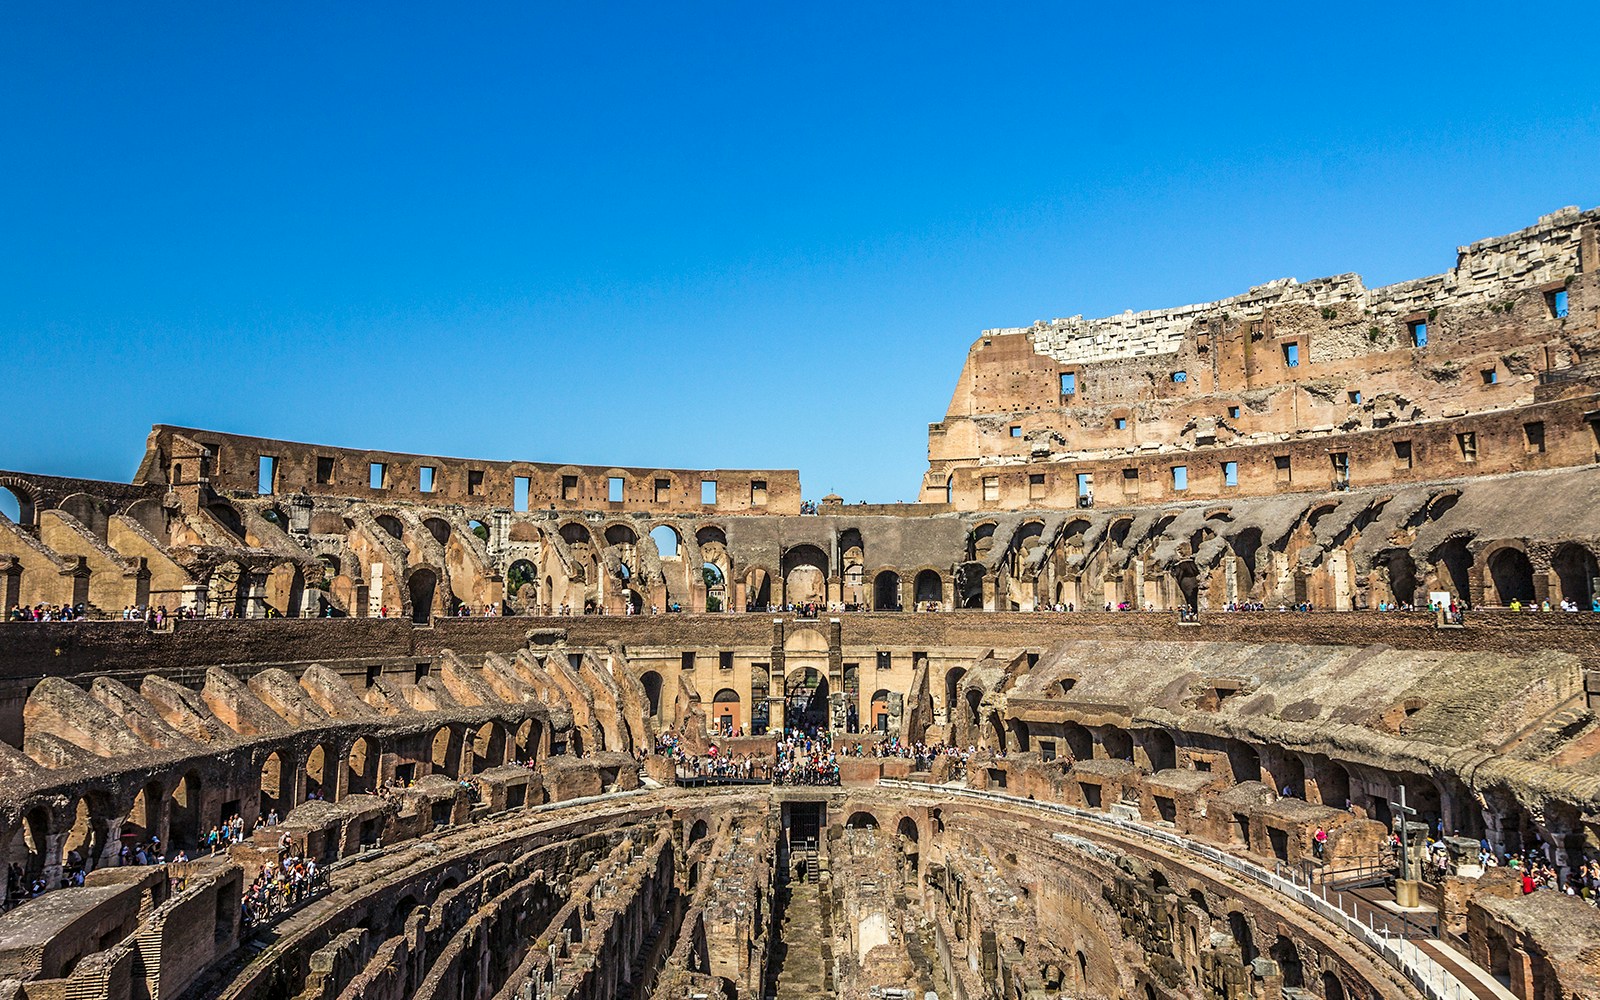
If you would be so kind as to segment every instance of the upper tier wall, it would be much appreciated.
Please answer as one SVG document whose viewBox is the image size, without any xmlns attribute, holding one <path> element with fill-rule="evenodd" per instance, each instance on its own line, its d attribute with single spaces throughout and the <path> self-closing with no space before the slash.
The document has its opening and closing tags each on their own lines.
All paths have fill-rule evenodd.
<svg viewBox="0 0 1600 1000">
<path fill-rule="evenodd" d="M 1583 224 L 1600 220 L 1600 209 L 1583 212 L 1571 206 L 1541 218 L 1536 225 L 1511 234 L 1486 239 L 1458 248 L 1457 266 L 1448 272 L 1367 290 L 1358 274 L 1346 274 L 1299 283 L 1293 278 L 1281 278 L 1253 288 L 1243 294 L 1216 301 L 1087 320 L 1079 315 L 1022 328 L 987 330 L 984 335 L 1027 333 L 1036 351 L 1064 363 L 1088 363 L 1177 353 L 1204 323 L 1222 314 L 1255 315 L 1276 307 L 1296 305 L 1339 309 L 1377 324 L 1425 312 L 1446 302 L 1489 302 L 1532 285 L 1556 283 L 1583 269 Z M 1352 337 L 1324 355 L 1324 361 L 1368 353 L 1371 347 Z"/>
<path fill-rule="evenodd" d="M 691 513 L 727 512 L 798 514 L 802 494 L 796 470 L 673 470 L 485 461 L 330 447 L 156 424 L 148 438 L 146 452 L 134 483 L 183 486 L 205 478 L 217 492 L 292 493 L 372 499 L 409 499 L 437 503 L 456 501 L 518 509 L 548 508 Z M 612 479 L 621 480 L 620 500 L 613 500 Z M 431 489 L 424 489 L 424 476 L 431 476 Z M 272 460 L 265 475 L 262 459 Z"/>
</svg>

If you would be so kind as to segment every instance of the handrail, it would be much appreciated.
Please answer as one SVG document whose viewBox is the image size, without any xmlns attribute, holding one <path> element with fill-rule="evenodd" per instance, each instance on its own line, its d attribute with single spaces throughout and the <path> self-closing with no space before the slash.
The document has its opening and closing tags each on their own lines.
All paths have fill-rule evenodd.
<svg viewBox="0 0 1600 1000">
<path fill-rule="evenodd" d="M 1291 899 L 1338 926 L 1371 949 L 1431 1000 L 1459 1000 L 1475 996 L 1474 990 L 1412 943 L 1380 932 L 1303 886 L 1219 849 L 1137 823 L 1065 805 L 1034 800 L 993 792 L 880 778 L 880 786 L 1041 809 L 1149 839 L 1182 852 L 1198 855 Z"/>
</svg>

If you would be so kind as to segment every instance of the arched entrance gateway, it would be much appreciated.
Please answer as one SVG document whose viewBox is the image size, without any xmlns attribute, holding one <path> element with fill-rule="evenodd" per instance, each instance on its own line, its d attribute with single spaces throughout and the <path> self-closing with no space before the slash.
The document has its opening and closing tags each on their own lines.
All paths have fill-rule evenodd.
<svg viewBox="0 0 1600 1000">
<path fill-rule="evenodd" d="M 813 667 L 791 672 L 785 682 L 785 713 L 786 727 L 791 730 L 806 733 L 827 730 L 829 726 L 829 686 L 827 678 Z"/>
</svg>

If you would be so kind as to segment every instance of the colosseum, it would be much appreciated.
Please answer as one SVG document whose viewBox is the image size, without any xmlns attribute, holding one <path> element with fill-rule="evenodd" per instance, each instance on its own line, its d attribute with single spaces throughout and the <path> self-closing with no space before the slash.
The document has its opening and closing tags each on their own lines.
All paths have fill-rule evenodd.
<svg viewBox="0 0 1600 1000">
<path fill-rule="evenodd" d="M 467 1000 L 854 998 L 1199 1000 L 1600 999 L 1600 211 L 1566 208 L 1521 231 L 1463 246 L 1448 272 L 1369 290 L 1358 275 L 1272 281 L 1220 302 L 984 331 L 970 347 L 945 416 L 932 425 L 918 503 L 879 505 L 805 496 L 798 471 L 568 466 L 369 451 L 156 425 L 129 484 L 0 472 L 17 514 L 0 523 L 0 851 L 7 871 L 0 924 L 0 999 Z"/>
</svg>

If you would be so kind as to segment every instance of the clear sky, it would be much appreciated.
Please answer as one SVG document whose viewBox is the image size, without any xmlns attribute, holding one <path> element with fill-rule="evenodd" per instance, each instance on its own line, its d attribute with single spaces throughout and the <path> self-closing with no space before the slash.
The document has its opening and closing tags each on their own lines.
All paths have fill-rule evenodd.
<svg viewBox="0 0 1600 1000">
<path fill-rule="evenodd" d="M 1447 270 L 1458 244 L 1520 228 L 1564 204 L 1600 205 L 1600 97 L 1590 55 L 1600 4 L 1340 4 L 1229 4 L 655 3 L 633 5 L 10 3 L 0 8 L 0 468 L 128 480 L 156 421 L 323 443 L 457 456 L 644 466 L 800 468 L 808 498 L 914 500 L 926 457 L 926 424 L 942 418 L 967 348 L 983 328 L 1208 300 L 1275 278 L 1359 271 L 1373 285 Z"/>
</svg>

